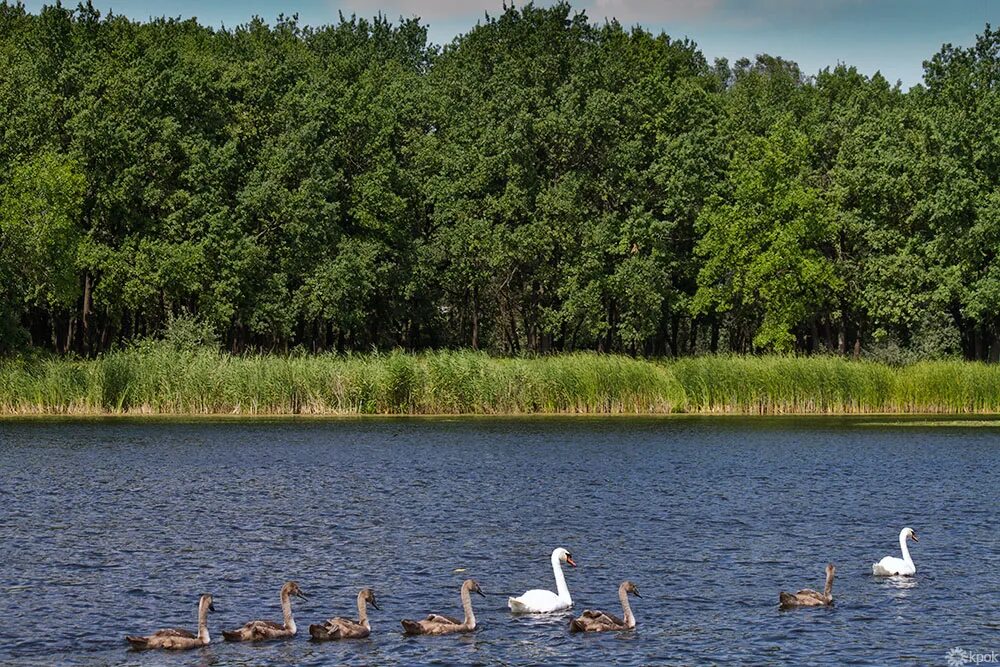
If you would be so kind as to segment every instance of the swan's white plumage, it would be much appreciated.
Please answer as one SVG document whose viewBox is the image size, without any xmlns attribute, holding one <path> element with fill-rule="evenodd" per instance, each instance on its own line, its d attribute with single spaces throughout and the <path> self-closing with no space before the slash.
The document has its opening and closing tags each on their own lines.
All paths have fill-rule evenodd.
<svg viewBox="0 0 1000 667">
<path fill-rule="evenodd" d="M 518 613 L 549 613 L 564 610 L 571 607 L 571 602 L 567 602 L 551 591 L 540 589 L 534 589 L 528 591 L 516 598 L 511 597 L 508 601 L 511 610 Z"/>
<path fill-rule="evenodd" d="M 899 537 L 900 546 L 903 558 L 887 556 L 882 559 L 877 563 L 873 564 L 872 569 L 874 575 L 879 576 L 910 576 L 916 573 L 916 569 L 908 550 L 906 542 L 907 538 L 912 537 L 916 542 L 917 538 L 913 530 L 907 527 L 901 530 Z"/>
<path fill-rule="evenodd" d="M 557 593 L 546 590 L 538 589 L 530 590 L 518 597 L 509 597 L 508 602 L 509 607 L 513 613 L 551 613 L 565 610 L 571 608 L 573 603 L 561 567 L 561 562 L 567 562 L 574 566 L 570 553 L 566 549 L 558 548 L 552 552 L 551 561 L 557 585 Z"/>
<path fill-rule="evenodd" d="M 887 556 L 877 563 L 873 564 L 873 574 L 880 576 L 911 575 L 915 573 L 915 567 L 912 562 L 908 562 L 900 558 Z"/>
</svg>

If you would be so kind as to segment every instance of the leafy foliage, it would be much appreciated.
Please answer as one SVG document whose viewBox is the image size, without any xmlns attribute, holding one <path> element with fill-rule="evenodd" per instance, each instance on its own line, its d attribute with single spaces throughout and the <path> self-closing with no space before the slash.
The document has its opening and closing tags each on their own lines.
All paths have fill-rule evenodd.
<svg viewBox="0 0 1000 667">
<path fill-rule="evenodd" d="M 874 354 L 891 361 L 939 357 L 1000 358 L 1000 33 L 988 26 L 972 47 L 945 46 L 925 63 L 925 83 L 906 92 L 842 64 L 809 77 L 794 63 L 773 55 L 709 64 L 694 43 L 611 23 L 597 24 L 568 5 L 507 7 L 443 47 L 431 44 L 420 20 L 342 18 L 335 26 L 305 27 L 291 16 L 218 30 L 171 18 L 140 23 L 97 12 L 89 2 L 72 9 L 57 4 L 30 15 L 22 5 L 3 2 L 0 9 L 0 352 L 34 347 L 92 356 L 153 336 L 180 350 L 212 343 L 230 351 L 355 351 L 468 347 L 509 354 L 583 350 L 677 356 L 712 351 Z"/>
</svg>

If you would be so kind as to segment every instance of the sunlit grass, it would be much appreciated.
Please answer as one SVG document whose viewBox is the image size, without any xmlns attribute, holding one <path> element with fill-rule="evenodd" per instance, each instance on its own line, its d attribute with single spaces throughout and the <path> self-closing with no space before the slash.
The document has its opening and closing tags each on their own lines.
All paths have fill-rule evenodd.
<svg viewBox="0 0 1000 667">
<path fill-rule="evenodd" d="M 108 354 L 92 361 L 46 359 L 29 361 L 17 359 L 0 362 L 0 413 L 11 414 L 252 414 L 404 414 L 669 413 L 683 406 L 684 392 L 667 367 L 626 357 L 577 354 L 530 359 L 496 358 L 477 352 L 439 352 L 414 355 L 400 354 L 289 356 L 234 356 L 208 351 L 180 352 L 156 348 Z"/>
<path fill-rule="evenodd" d="M 898 411 L 950 413 L 975 412 L 1000 412 L 1000 366 L 975 362 L 953 361 L 935 362 L 922 362 L 901 369 L 897 379 L 895 396 Z"/>
<path fill-rule="evenodd" d="M 706 413 L 755 414 L 1000 413 L 1000 366 L 958 361 L 925 362 L 901 368 L 834 357 L 759 357 L 705 356 L 672 361 L 645 361 L 622 356 L 583 353 L 527 358 L 499 358 L 473 351 L 352 355 L 279 356 L 234 356 L 207 350 L 177 351 L 158 346 L 112 353 L 93 360 L 46 358 L 13 358 L 0 360 L 0 414 L 329 415 L 374 414 L 631 414 Z"/>
<path fill-rule="evenodd" d="M 730 412 L 750 414 L 859 413 L 884 411 L 889 408 L 894 386 L 895 371 L 886 366 L 869 362 L 856 362 L 834 357 L 760 357 L 705 356 L 679 360 L 669 366 L 685 391 L 688 410 L 694 412 Z"/>
</svg>

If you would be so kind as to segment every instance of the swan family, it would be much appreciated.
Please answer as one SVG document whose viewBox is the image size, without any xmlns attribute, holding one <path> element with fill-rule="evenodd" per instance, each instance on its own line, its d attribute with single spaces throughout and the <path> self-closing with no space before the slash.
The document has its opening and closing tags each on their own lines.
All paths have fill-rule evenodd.
<svg viewBox="0 0 1000 667">
<path fill-rule="evenodd" d="M 563 563 L 576 567 L 570 551 L 557 547 L 550 556 L 556 583 L 556 592 L 540 589 L 532 589 L 517 597 L 508 597 L 508 608 L 514 614 L 549 614 L 568 611 L 573 604 L 562 568 Z M 208 627 L 208 613 L 215 610 L 212 595 L 203 593 L 199 598 L 197 634 L 181 629 L 164 629 L 147 636 L 126 635 L 127 642 L 135 649 L 185 650 L 206 646 L 211 642 Z M 283 617 L 282 623 L 255 619 L 234 630 L 222 630 L 225 641 L 262 641 L 293 637 L 298 633 L 291 606 L 291 598 L 307 599 L 296 581 L 288 581 L 282 587 L 279 594 Z M 485 597 L 479 583 L 472 579 L 466 579 L 461 586 L 460 597 L 464 615 L 461 620 L 433 612 L 420 620 L 402 619 L 403 635 L 443 635 L 473 632 L 478 627 L 471 600 L 472 592 Z M 569 632 L 617 632 L 633 630 L 637 625 L 629 600 L 629 595 L 641 598 L 637 585 L 627 579 L 618 587 L 618 596 L 623 612 L 622 618 L 605 611 L 586 610 L 570 621 Z M 322 623 L 309 625 L 309 634 L 314 641 L 355 639 L 369 637 L 371 630 L 367 610 L 368 605 L 378 610 L 375 594 L 371 588 L 364 588 L 357 595 L 358 621 L 345 617 L 333 617 Z M 827 565 L 824 591 L 802 589 L 795 593 L 779 592 L 779 608 L 784 609 L 833 606 L 832 588 L 836 570 L 832 563 Z M 874 576 L 913 576 L 916 570 L 907 547 L 907 539 L 918 541 L 913 528 L 905 527 L 898 536 L 903 559 L 887 556 L 871 567 Z"/>
</svg>

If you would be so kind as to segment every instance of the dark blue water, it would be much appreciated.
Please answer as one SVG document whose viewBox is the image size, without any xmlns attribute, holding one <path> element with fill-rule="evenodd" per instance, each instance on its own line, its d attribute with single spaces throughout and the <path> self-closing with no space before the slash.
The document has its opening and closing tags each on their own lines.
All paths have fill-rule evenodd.
<svg viewBox="0 0 1000 667">
<path fill-rule="evenodd" d="M 206 422 L 122 421 L 0 421 L 0 663 L 28 664 L 568 664 L 941 664 L 952 647 L 983 653 L 1000 650 L 1000 549 L 998 530 L 1000 429 L 863 426 L 872 419 L 545 419 L 520 419 Z M 554 586 L 548 555 L 557 545 L 569 548 L 580 566 L 566 575 L 577 606 L 619 611 L 615 588 L 626 577 L 637 583 L 644 597 L 633 604 L 639 627 L 632 633 L 586 636 L 569 635 L 566 616 L 543 620 L 510 616 L 504 594 Z M 213 592 L 219 612 L 210 617 L 212 646 L 183 654 L 132 653 L 122 637 L 174 626 L 193 628 L 199 593 Z M 267 645 L 222 644 L 220 631 L 256 617 L 280 620 L 277 591 L 286 579 L 296 579 L 310 598 L 293 605 L 301 636 Z M 474 600 L 480 629 L 472 635 L 411 639 L 401 636 L 399 620 L 433 611 L 460 616 L 458 586 L 469 575 L 491 596 Z M 354 614 L 354 596 L 363 585 L 376 588 L 382 610 L 372 612 L 373 635 L 365 641 L 317 644 L 307 641 L 306 626 L 332 615 Z M 776 605 L 780 589 L 821 588 L 825 562 L 838 565 L 834 608 L 780 613 Z M 870 575 L 872 561 L 898 553 L 897 534 L 907 524 L 921 537 L 911 550 L 919 572 L 910 581 L 880 580 Z"/>
</svg>

